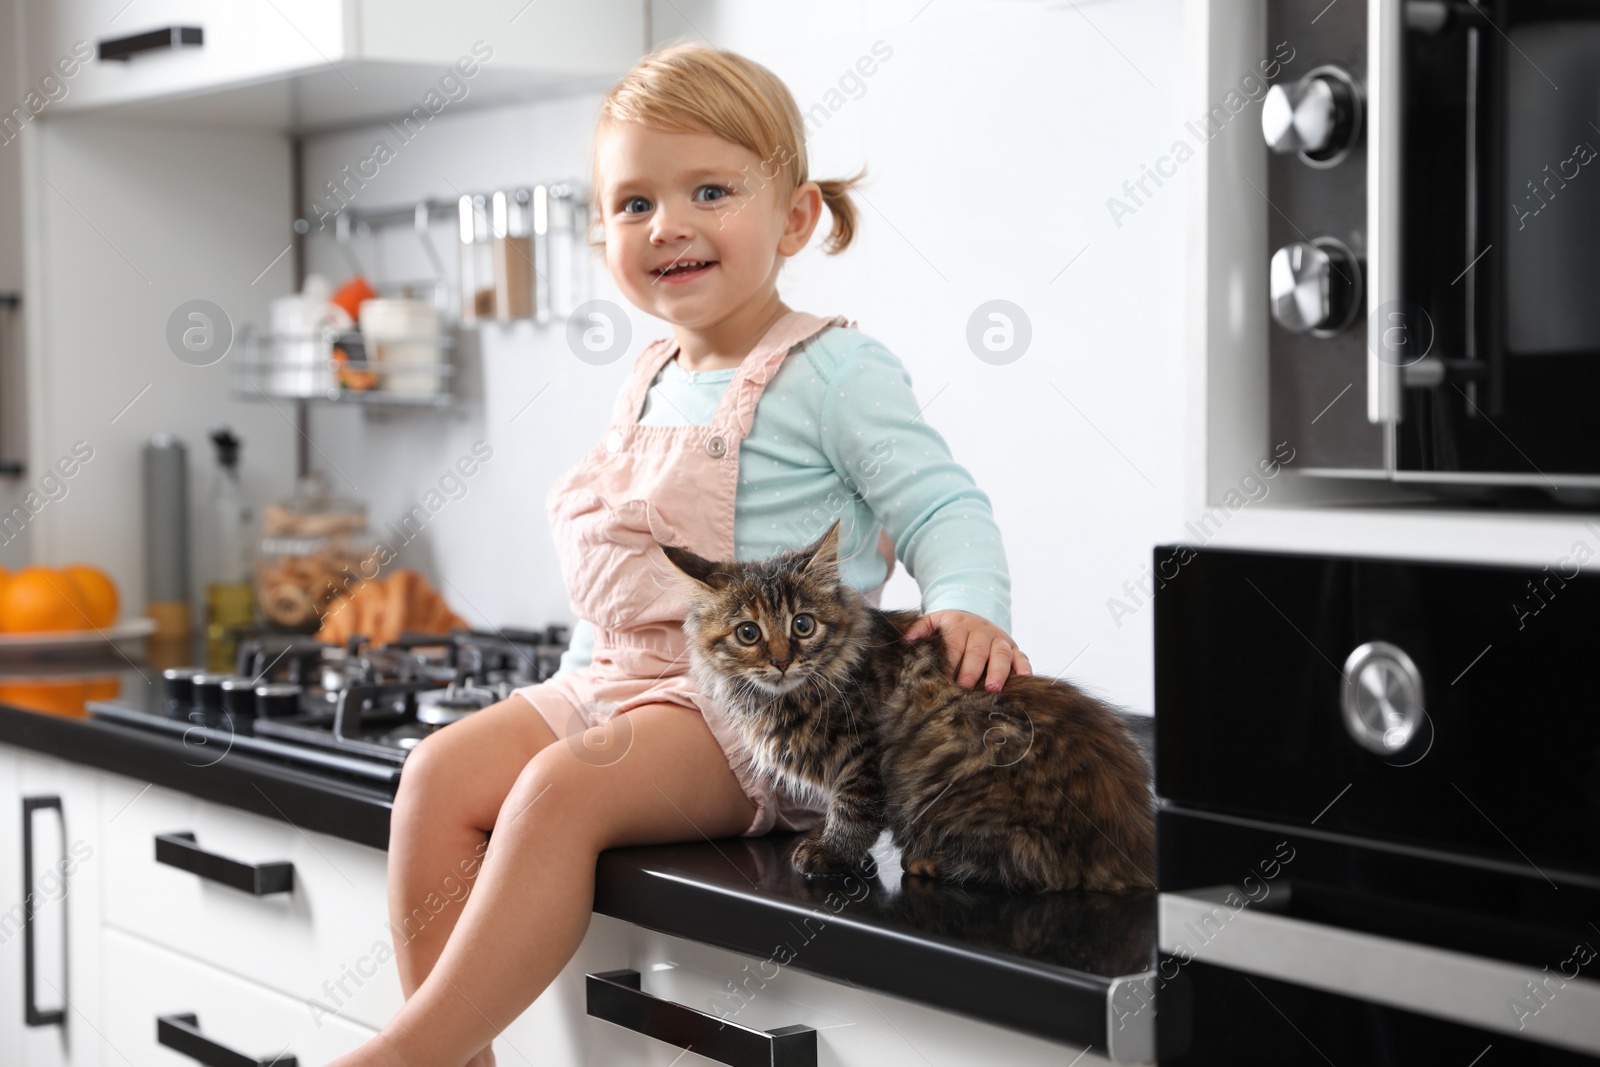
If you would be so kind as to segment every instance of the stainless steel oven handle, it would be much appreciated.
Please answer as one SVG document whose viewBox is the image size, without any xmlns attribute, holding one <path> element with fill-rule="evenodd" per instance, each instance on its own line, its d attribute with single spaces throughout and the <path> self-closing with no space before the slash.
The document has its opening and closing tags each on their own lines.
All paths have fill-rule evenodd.
<svg viewBox="0 0 1600 1067">
<path fill-rule="evenodd" d="M 1244 901 L 1235 887 L 1221 887 L 1159 894 L 1159 950 L 1182 960 L 1185 954 L 1201 962 L 1448 1020 L 1543 1044 L 1589 1053 L 1600 1053 L 1600 981 L 1563 975 L 1556 960 L 1545 970 L 1282 916 L 1248 903 L 1236 907 L 1227 901 Z"/>
<path fill-rule="evenodd" d="M 1373 2 L 1368 5 L 1368 68 L 1366 77 L 1368 129 L 1367 198 L 1367 340 L 1366 349 L 1368 421 L 1377 424 L 1395 424 L 1400 420 L 1402 391 L 1401 366 L 1381 358 L 1388 310 L 1397 309 L 1401 283 L 1401 244 L 1402 86 L 1403 4 Z M 1388 455 L 1386 465 L 1393 471 L 1393 455 Z"/>
</svg>

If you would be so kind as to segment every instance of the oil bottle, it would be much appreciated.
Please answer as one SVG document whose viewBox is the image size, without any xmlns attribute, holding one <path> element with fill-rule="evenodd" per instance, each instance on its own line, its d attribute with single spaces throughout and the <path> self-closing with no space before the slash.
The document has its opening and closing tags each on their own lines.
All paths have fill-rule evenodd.
<svg viewBox="0 0 1600 1067">
<path fill-rule="evenodd" d="M 218 465 L 216 492 L 213 497 L 211 531 L 214 546 L 213 571 L 206 585 L 207 626 L 206 631 L 207 665 L 209 670 L 225 672 L 233 670 L 237 643 L 240 633 L 251 628 L 254 622 L 254 602 L 250 574 L 250 554 L 253 537 L 253 515 L 241 487 L 238 467 L 241 441 L 225 426 L 211 434 Z"/>
</svg>

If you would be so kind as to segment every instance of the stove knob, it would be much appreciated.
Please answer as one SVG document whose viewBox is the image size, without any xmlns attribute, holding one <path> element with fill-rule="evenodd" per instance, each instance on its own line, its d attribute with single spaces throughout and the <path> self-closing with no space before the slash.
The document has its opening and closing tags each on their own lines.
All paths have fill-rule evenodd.
<svg viewBox="0 0 1600 1067">
<path fill-rule="evenodd" d="M 256 717 L 256 683 L 250 679 L 236 676 L 224 679 L 220 684 L 222 708 L 236 720 L 248 720 Z"/>
<path fill-rule="evenodd" d="M 1360 96 L 1349 75 L 1337 67 L 1319 67 L 1294 83 L 1272 85 L 1264 99 L 1261 119 L 1263 135 L 1269 148 L 1276 153 L 1298 152 L 1304 160 L 1315 165 L 1332 166 L 1355 143 L 1360 118 Z"/>
<path fill-rule="evenodd" d="M 300 710 L 301 687 L 293 684 L 268 684 L 255 686 L 255 714 L 262 718 L 278 718 L 296 715 Z"/>
<path fill-rule="evenodd" d="M 199 668 L 189 667 L 168 668 L 163 671 L 163 686 L 165 699 L 171 706 L 190 707 L 194 701 L 194 678 L 206 672 Z"/>
<path fill-rule="evenodd" d="M 193 706 L 208 711 L 221 711 L 223 707 L 222 700 L 222 682 L 235 677 L 227 673 L 197 673 L 193 679 Z"/>
<path fill-rule="evenodd" d="M 1271 312 L 1274 319 L 1288 331 L 1326 337 L 1339 333 L 1353 320 L 1360 305 L 1361 287 L 1360 264 L 1347 247 L 1332 238 L 1320 238 L 1310 243 L 1296 242 L 1280 248 L 1272 257 L 1269 270 Z"/>
</svg>

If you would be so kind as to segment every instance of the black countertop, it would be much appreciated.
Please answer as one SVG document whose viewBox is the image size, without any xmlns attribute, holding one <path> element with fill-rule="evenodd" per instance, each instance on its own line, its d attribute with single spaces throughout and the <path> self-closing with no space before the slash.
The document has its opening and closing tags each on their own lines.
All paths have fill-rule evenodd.
<svg viewBox="0 0 1600 1067">
<path fill-rule="evenodd" d="M 787 858 L 800 834 L 774 833 L 767 836 L 607 850 L 597 861 L 595 912 L 762 959 L 789 960 L 793 966 L 1043 1037 L 1092 1047 L 1124 1063 L 1150 1059 L 1151 1012 L 1133 1012 L 1123 1027 L 1110 1022 L 1119 1011 L 1139 1007 L 1140 979 L 1156 965 L 1156 891 L 1108 894 L 1082 892 L 1024 895 L 902 877 L 898 852 L 884 836 L 875 849 L 876 875 L 807 880 L 794 871 Z M 0 742 L 132 778 L 378 848 L 386 848 L 393 794 L 380 787 L 314 773 L 239 752 L 200 751 L 178 737 L 154 734 L 83 716 L 83 711 L 0 687 Z M 1131 717 L 1142 743 L 1150 745 L 1150 719 Z M 144 687 L 143 677 L 128 670 L 123 685 Z M 24 702 L 53 708 L 28 711 Z"/>
</svg>

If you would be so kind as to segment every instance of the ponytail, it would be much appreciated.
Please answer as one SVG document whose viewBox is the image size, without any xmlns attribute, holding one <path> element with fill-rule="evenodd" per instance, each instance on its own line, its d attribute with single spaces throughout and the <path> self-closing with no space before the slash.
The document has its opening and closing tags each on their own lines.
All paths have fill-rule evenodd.
<svg viewBox="0 0 1600 1067">
<path fill-rule="evenodd" d="M 826 254 L 833 255 L 842 252 L 851 244 L 858 226 L 857 211 L 849 194 L 851 189 L 862 182 L 867 173 L 864 166 L 857 174 L 849 178 L 822 180 L 817 181 L 823 202 L 832 217 L 832 227 L 823 245 Z"/>
</svg>

